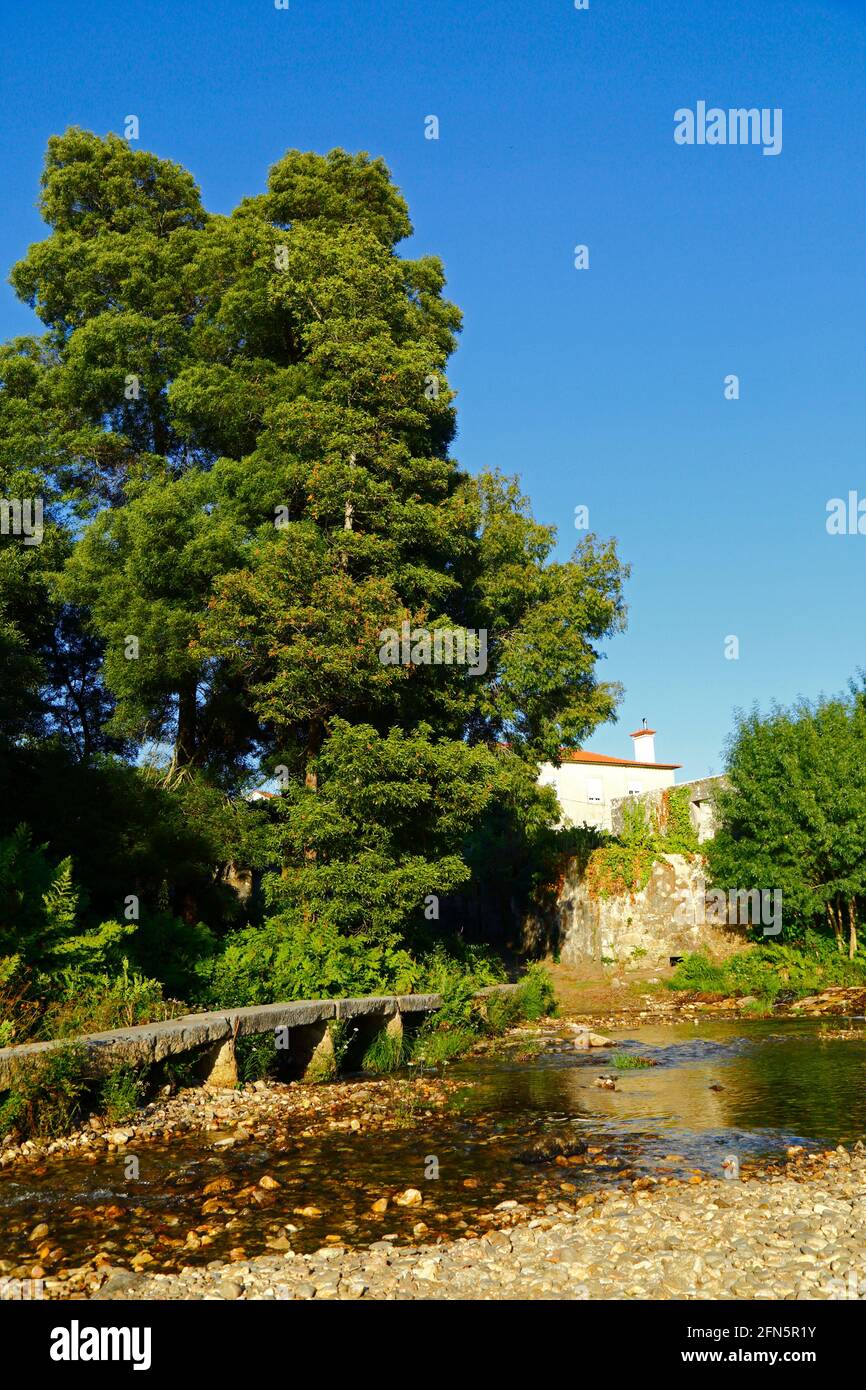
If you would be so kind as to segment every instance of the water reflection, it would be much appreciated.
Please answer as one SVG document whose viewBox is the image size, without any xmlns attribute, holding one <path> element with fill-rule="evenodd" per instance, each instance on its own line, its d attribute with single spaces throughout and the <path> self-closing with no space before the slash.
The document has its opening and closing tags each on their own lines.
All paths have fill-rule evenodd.
<svg viewBox="0 0 866 1390">
<path fill-rule="evenodd" d="M 462 1063 L 450 1073 L 471 1083 L 454 1097 L 449 1110 L 396 1131 L 329 1132 L 305 1139 L 288 1126 L 267 1143 L 254 1141 L 217 1152 L 200 1136 L 140 1148 L 140 1180 L 129 1183 L 119 1156 L 93 1165 L 74 1158 L 0 1173 L 0 1250 L 6 1260 L 33 1262 L 27 1235 L 37 1221 L 48 1223 L 62 1252 L 55 1263 L 75 1264 L 106 1250 L 120 1264 L 144 1248 L 153 1254 L 153 1268 L 167 1270 L 224 1257 L 240 1247 L 248 1256 L 280 1248 L 315 1249 L 329 1238 L 363 1244 L 387 1234 L 410 1241 L 423 1221 L 426 1238 L 484 1228 L 482 1217 L 504 1199 L 540 1204 L 649 1172 L 720 1174 L 724 1154 L 761 1157 L 793 1144 L 847 1144 L 866 1133 L 866 1032 L 859 1023 L 852 1036 L 834 1040 L 823 1022 L 734 1022 L 643 1028 L 615 1035 L 616 1051 L 646 1057 L 658 1064 L 644 1070 L 616 1070 L 609 1051 L 585 1053 L 568 1046 L 521 1061 L 496 1057 Z M 515 1161 L 530 1141 L 551 1134 L 586 1138 L 589 1152 L 557 1163 L 530 1167 Z M 373 1211 L 373 1203 L 409 1187 L 422 1190 L 423 1206 Z M 204 1186 L 217 1177 L 227 1178 L 226 1190 L 208 1211 Z M 250 1193 L 264 1173 L 280 1185 L 258 1201 Z M 600 1073 L 616 1076 L 617 1090 L 599 1090 L 594 1083 Z M 425 1180 L 425 1163 L 431 1155 L 438 1159 L 439 1179 Z"/>
</svg>

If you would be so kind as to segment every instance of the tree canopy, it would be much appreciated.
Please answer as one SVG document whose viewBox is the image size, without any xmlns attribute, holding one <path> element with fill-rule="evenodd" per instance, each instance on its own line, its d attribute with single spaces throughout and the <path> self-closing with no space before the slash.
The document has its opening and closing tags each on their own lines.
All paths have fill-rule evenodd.
<svg viewBox="0 0 866 1390">
<path fill-rule="evenodd" d="M 866 694 L 854 687 L 849 697 L 799 703 L 791 710 L 775 707 L 764 717 L 757 710 L 740 715 L 726 755 L 729 786 L 717 794 L 722 826 L 707 849 L 714 882 L 723 889 L 762 887 L 782 891 L 783 921 L 789 929 L 810 925 L 832 929 L 841 950 L 845 935 L 852 960 L 857 947 L 857 927 L 866 897 Z"/>
<path fill-rule="evenodd" d="M 86 899 L 115 917 L 123 877 L 156 913 L 168 887 L 171 909 L 191 923 L 209 902 L 219 930 L 231 924 L 213 895 L 214 866 L 239 859 L 276 877 L 268 890 L 282 913 L 317 930 L 400 932 L 432 894 L 447 896 L 476 873 L 485 816 L 512 816 L 515 845 L 551 815 L 550 797 L 529 791 L 537 764 L 579 744 L 614 712 L 620 691 L 597 676 L 603 641 L 624 626 L 623 568 L 613 542 L 586 537 L 568 562 L 554 559 L 555 531 L 535 520 L 515 478 L 464 472 L 451 453 L 457 414 L 445 371 L 461 325 L 438 257 L 400 253 L 412 230 L 405 202 L 382 159 L 336 150 L 325 156 L 290 149 L 270 170 L 265 191 L 244 198 L 228 216 L 206 210 L 193 176 L 174 162 L 73 128 L 49 141 L 39 203 L 49 233 L 12 268 L 11 283 L 45 328 L 0 347 L 0 482 L 5 496 L 44 498 L 46 528 L 40 545 L 0 535 L 0 777 L 26 782 L 25 817 L 54 860 L 90 864 L 88 825 L 106 836 L 101 873 L 86 867 Z M 485 670 L 456 661 L 381 662 L 381 632 L 485 633 Z M 239 829 L 235 812 L 241 792 L 276 771 L 284 793 L 275 813 Z M 510 763 L 528 771 L 520 795 Z M 123 810 L 115 792 L 124 783 L 131 800 Z"/>
</svg>

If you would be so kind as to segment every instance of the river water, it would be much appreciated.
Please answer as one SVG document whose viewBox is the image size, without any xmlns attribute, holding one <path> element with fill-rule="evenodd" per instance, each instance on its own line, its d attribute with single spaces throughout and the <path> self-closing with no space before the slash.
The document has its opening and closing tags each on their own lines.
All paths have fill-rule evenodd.
<svg viewBox="0 0 866 1390">
<path fill-rule="evenodd" d="M 457 1064 L 447 1074 L 468 1084 L 455 1093 L 446 1110 L 392 1131 L 329 1132 L 310 1138 L 286 1128 L 266 1144 L 253 1140 L 230 1150 L 216 1150 L 203 1136 L 141 1146 L 139 1179 L 125 1180 L 123 1159 L 116 1155 L 94 1164 L 73 1157 L 0 1172 L 0 1258 L 23 1273 L 35 1260 L 29 1236 L 35 1224 L 45 1222 L 59 1253 L 40 1261 L 49 1272 L 82 1264 L 102 1250 L 121 1266 L 142 1249 L 151 1253 L 150 1272 L 225 1258 L 241 1248 L 248 1257 L 283 1248 L 316 1249 L 328 1240 L 360 1245 L 387 1236 L 402 1242 L 485 1230 L 483 1218 L 505 1199 L 541 1205 L 648 1174 L 721 1175 L 723 1157 L 735 1155 L 747 1166 L 784 1153 L 785 1147 L 847 1144 L 866 1135 L 866 1025 L 863 1020 L 826 1020 L 714 1021 L 612 1032 L 615 1049 L 580 1053 L 564 1039 L 529 1059 L 498 1054 Z M 520 1158 L 537 1141 L 552 1138 L 586 1141 L 586 1152 L 556 1162 L 528 1163 Z M 372 1212 L 373 1203 L 410 1187 L 421 1191 L 424 1205 Z M 222 1210 L 202 1215 L 203 1187 L 217 1177 L 231 1179 L 232 1187 L 219 1197 Z M 263 1209 L 241 1193 L 266 1174 L 279 1182 Z M 657 1064 L 645 1069 L 618 1069 L 611 1064 L 611 1052 L 641 1057 Z M 616 1090 L 598 1089 L 598 1076 L 616 1077 Z"/>
</svg>

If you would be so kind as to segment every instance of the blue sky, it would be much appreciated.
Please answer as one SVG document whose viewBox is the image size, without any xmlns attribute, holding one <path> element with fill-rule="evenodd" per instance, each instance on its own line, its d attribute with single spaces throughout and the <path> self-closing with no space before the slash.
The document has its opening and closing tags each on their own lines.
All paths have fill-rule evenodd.
<svg viewBox="0 0 866 1390">
<path fill-rule="evenodd" d="M 68 125 L 121 133 L 127 114 L 141 119 L 141 145 L 191 168 L 211 209 L 224 212 L 264 185 L 267 169 L 287 147 L 364 149 L 384 156 L 408 200 L 416 230 L 411 251 L 441 254 L 466 327 L 449 375 L 459 392 L 458 460 L 472 472 L 488 465 L 519 473 L 539 519 L 557 526 L 563 558 L 575 543 L 574 507 L 588 505 L 592 530 L 616 539 L 630 565 L 628 632 L 611 643 L 601 672 L 626 687 L 618 725 L 599 730 L 588 747 L 629 756 L 629 733 L 645 714 L 657 731 L 657 757 L 683 763 L 682 777 L 719 772 L 733 707 L 839 691 L 865 659 L 863 607 L 866 536 L 826 534 L 826 502 L 854 490 L 866 499 L 866 285 L 863 272 L 866 231 L 866 3 L 862 0 L 592 0 L 586 12 L 563 0 L 293 0 L 284 12 L 268 0 L 138 0 L 133 7 L 95 0 L 80 8 L 46 0 L 5 15 L 0 138 L 5 184 L 0 263 L 8 268 L 43 231 L 35 206 L 45 142 Z M 770 158 L 757 146 L 677 146 L 673 112 L 702 100 L 717 107 L 783 108 L 783 151 Z M 5 284 L 0 290 L 0 335 L 29 331 L 35 320 Z M 590 246 L 589 270 L 574 269 L 575 245 Z M 740 377 L 740 400 L 724 399 L 724 377 Z M 439 141 L 423 136 L 427 115 L 440 118 Z M 724 659 L 727 636 L 739 638 L 739 660 Z"/>
</svg>

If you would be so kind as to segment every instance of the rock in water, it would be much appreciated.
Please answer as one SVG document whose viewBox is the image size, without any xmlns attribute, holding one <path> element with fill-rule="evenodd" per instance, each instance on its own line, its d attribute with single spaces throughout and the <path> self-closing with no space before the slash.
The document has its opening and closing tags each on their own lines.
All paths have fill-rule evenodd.
<svg viewBox="0 0 866 1390">
<path fill-rule="evenodd" d="M 528 1164 L 552 1162 L 558 1157 L 569 1157 L 584 1154 L 588 1148 L 585 1140 L 577 1138 L 562 1139 L 553 1137 L 549 1137 L 541 1140 L 532 1146 L 517 1155 L 517 1161 Z"/>
</svg>

